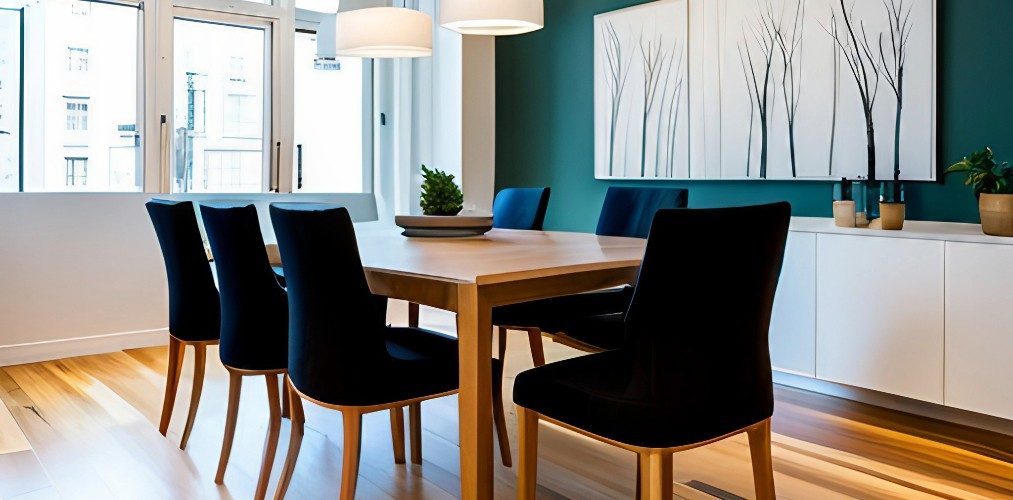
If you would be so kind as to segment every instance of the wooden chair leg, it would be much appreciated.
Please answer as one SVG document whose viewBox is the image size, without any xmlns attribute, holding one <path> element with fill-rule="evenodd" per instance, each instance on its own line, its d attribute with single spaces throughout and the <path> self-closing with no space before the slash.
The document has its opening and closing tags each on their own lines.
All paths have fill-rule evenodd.
<svg viewBox="0 0 1013 500">
<path fill-rule="evenodd" d="M 409 405 L 409 428 L 411 451 L 411 461 L 413 464 L 422 465 L 422 450 L 421 403 L 413 403 Z"/>
<path fill-rule="evenodd" d="M 527 331 L 533 361 L 535 366 L 537 367 L 545 365 L 545 358 L 540 328 L 529 328 Z"/>
<path fill-rule="evenodd" d="M 504 362 L 506 353 L 507 341 L 507 337 L 508 329 L 502 326 L 497 326 L 498 355 L 498 359 Z"/>
<path fill-rule="evenodd" d="M 182 341 L 170 335 L 168 347 L 168 360 L 166 385 L 162 409 L 159 426 L 159 432 L 164 436 L 167 434 L 178 388 L 182 366 L 182 362 L 185 346 Z"/>
<path fill-rule="evenodd" d="M 512 459 L 506 421 L 502 390 L 503 382 L 503 374 L 502 369 L 493 371 L 493 384 L 492 393 L 494 426 L 496 431 L 503 465 L 507 467 L 512 467 Z"/>
<path fill-rule="evenodd" d="M 291 435 L 286 460 L 279 478 L 275 496 L 275 500 L 279 500 L 284 499 L 293 476 L 304 433 L 304 424 L 305 420 L 301 397 L 295 393 L 291 381 L 287 380 L 286 386 L 284 390 L 289 393 L 291 422 Z"/>
<path fill-rule="evenodd" d="M 405 445 L 404 412 L 403 407 L 397 407 L 389 410 L 391 422 L 391 429 L 394 458 L 395 464 L 405 464 Z"/>
<path fill-rule="evenodd" d="M 638 466 L 639 476 L 638 480 L 639 486 L 639 498 L 643 500 L 658 500 L 662 499 L 669 500 L 673 497 L 673 455 L 669 452 L 651 450 L 638 455 L 639 462 Z"/>
<path fill-rule="evenodd" d="M 408 327 L 418 327 L 420 318 L 420 304 L 411 302 L 408 305 Z"/>
<path fill-rule="evenodd" d="M 537 479 L 538 418 L 537 413 L 517 405 L 519 452 L 519 459 L 517 485 L 517 499 L 522 500 L 532 500 L 536 499 Z"/>
<path fill-rule="evenodd" d="M 287 373 L 283 375 L 281 390 L 281 416 L 284 420 L 290 418 L 290 400 L 289 402 L 290 395 L 287 389 L 288 383 L 288 375 Z"/>
<path fill-rule="evenodd" d="M 361 447 L 361 414 L 353 410 L 343 411 L 343 449 L 342 480 L 340 494 L 340 500 L 354 500 Z"/>
<path fill-rule="evenodd" d="M 771 500 L 775 498 L 775 492 L 771 452 L 771 421 L 768 419 L 747 431 L 753 471 L 755 493 L 758 500 Z"/>
<path fill-rule="evenodd" d="M 226 470 L 229 461 L 234 439 L 237 422 L 243 377 L 240 373 L 229 370 L 229 389 L 226 419 L 221 452 L 217 471 L 215 479 L 215 484 L 223 484 Z"/>
<path fill-rule="evenodd" d="M 195 354 L 193 384 L 188 414 L 180 444 L 180 449 L 185 450 L 191 433 L 201 397 L 205 375 L 207 346 L 204 344 L 195 344 L 194 347 Z"/>
<path fill-rule="evenodd" d="M 262 463 L 254 498 L 260 500 L 265 498 L 276 453 L 281 426 L 281 413 L 278 389 L 278 374 L 265 374 L 269 409 L 269 422 L 267 434 L 265 440 Z"/>
</svg>

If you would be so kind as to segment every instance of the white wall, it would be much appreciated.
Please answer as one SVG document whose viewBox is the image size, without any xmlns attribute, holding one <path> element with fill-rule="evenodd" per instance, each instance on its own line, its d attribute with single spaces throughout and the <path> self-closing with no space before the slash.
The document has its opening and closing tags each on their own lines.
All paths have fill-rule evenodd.
<svg viewBox="0 0 1013 500">
<path fill-rule="evenodd" d="M 168 320 L 167 287 L 163 261 L 144 203 L 158 194 L 28 194 L 0 195 L 0 234 L 3 242 L 0 255 L 0 366 L 164 343 Z M 266 209 L 271 201 L 315 201 L 345 204 L 357 221 L 376 220 L 376 209 L 372 194 L 355 195 L 216 195 L 190 196 L 186 199 L 249 199 L 257 202 L 266 241 L 274 241 Z"/>
<path fill-rule="evenodd" d="M 464 37 L 439 25 L 439 0 L 418 0 L 408 3 L 434 18 L 433 57 L 408 60 L 384 61 L 378 62 L 377 116 L 382 112 L 386 117 L 386 125 L 378 125 L 376 130 L 378 167 L 377 190 L 382 216 L 421 212 L 418 204 L 421 180 L 420 164 L 454 174 L 464 193 L 466 210 L 490 211 L 494 192 L 495 168 L 495 43 L 493 37 Z"/>
</svg>

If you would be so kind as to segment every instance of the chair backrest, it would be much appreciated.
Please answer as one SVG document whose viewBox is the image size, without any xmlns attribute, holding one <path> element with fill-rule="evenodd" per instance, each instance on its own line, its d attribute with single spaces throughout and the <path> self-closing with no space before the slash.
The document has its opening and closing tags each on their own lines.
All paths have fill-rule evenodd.
<svg viewBox="0 0 1013 500">
<path fill-rule="evenodd" d="M 286 367 L 287 332 L 288 328 L 287 297 L 284 289 L 280 286 L 269 261 L 255 204 L 222 202 L 201 204 L 201 215 L 214 258 L 221 298 L 221 329 L 220 356 L 223 363 L 229 367 L 252 370 L 282 369 Z"/>
<path fill-rule="evenodd" d="M 493 203 L 493 227 L 507 229 L 530 230 L 542 230 L 550 194 L 550 188 L 507 188 L 498 192 Z"/>
<path fill-rule="evenodd" d="M 607 189 L 596 231 L 596 235 L 644 238 L 648 236 L 655 213 L 662 209 L 686 208 L 688 201 L 688 190 L 678 188 L 649 188 L 612 186 Z"/>
<path fill-rule="evenodd" d="M 760 206 L 713 209 L 662 210 L 656 215 L 626 321 L 626 349 L 635 359 L 636 372 L 630 390 L 663 405 L 669 401 L 692 402 L 692 406 L 713 414 L 707 418 L 730 418 L 744 413 L 764 418 L 773 410 L 773 394 L 768 335 L 773 300 L 781 269 L 791 213 L 790 204 L 782 202 Z"/>
<path fill-rule="evenodd" d="M 270 210 L 286 277 L 289 302 L 289 374 L 292 381 L 302 393 L 327 402 L 326 395 L 342 393 L 345 389 L 360 385 L 363 372 L 388 359 L 383 333 L 384 323 L 365 277 L 350 216 L 345 208 L 331 205 L 288 203 L 273 203 Z"/>
<path fill-rule="evenodd" d="M 186 341 L 213 340 L 219 338 L 220 317 L 219 296 L 203 244 L 193 204 L 188 201 L 151 200 L 146 204 L 163 256 L 168 281 L 169 297 L 169 330 L 173 336 Z"/>
</svg>

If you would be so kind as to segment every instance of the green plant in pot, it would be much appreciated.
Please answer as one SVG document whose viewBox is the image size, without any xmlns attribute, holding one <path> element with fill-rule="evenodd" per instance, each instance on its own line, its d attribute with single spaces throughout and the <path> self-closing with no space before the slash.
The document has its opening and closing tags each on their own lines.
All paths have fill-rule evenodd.
<svg viewBox="0 0 1013 500">
<path fill-rule="evenodd" d="M 975 152 L 947 168 L 944 173 L 967 172 L 966 185 L 970 186 L 978 199 L 983 232 L 990 235 L 1013 237 L 1013 169 L 1008 162 L 996 163 L 992 149 L 987 146 L 984 150 Z"/>
<path fill-rule="evenodd" d="M 421 192 L 420 205 L 425 215 L 450 216 L 457 215 L 463 209 L 463 193 L 454 181 L 455 176 L 437 169 L 430 169 L 422 164 L 421 169 L 423 177 Z"/>
</svg>

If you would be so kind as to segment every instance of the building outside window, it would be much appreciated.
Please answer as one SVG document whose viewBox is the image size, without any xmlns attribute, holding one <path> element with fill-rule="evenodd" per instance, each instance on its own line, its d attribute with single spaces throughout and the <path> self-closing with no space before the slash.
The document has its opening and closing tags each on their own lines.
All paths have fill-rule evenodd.
<svg viewBox="0 0 1013 500">
<path fill-rule="evenodd" d="M 83 157 L 65 157 L 66 165 L 66 184 L 68 187 L 75 186 L 86 186 L 88 174 L 88 159 Z"/>
<path fill-rule="evenodd" d="M 223 136 L 241 138 L 261 138 L 263 125 L 260 118 L 262 106 L 259 96 L 244 94 L 228 94 L 225 98 Z"/>
<path fill-rule="evenodd" d="M 91 13 L 91 2 L 82 0 L 71 0 L 70 10 L 73 15 L 85 16 L 89 16 Z"/>
<path fill-rule="evenodd" d="M 245 58 L 241 56 L 231 56 L 229 63 L 229 80 L 233 82 L 246 82 L 245 65 Z"/>
<path fill-rule="evenodd" d="M 67 97 L 66 107 L 67 113 L 66 112 L 67 128 L 68 131 L 88 131 L 88 117 L 89 105 L 86 97 Z"/>
<path fill-rule="evenodd" d="M 76 47 L 68 47 L 68 71 L 75 72 L 88 72 L 89 54 L 89 49 Z"/>
</svg>

